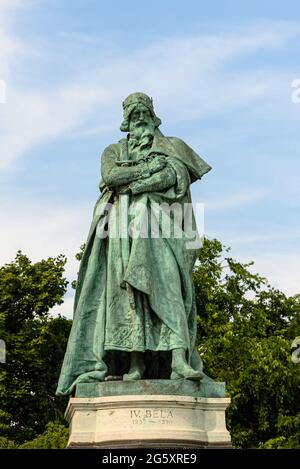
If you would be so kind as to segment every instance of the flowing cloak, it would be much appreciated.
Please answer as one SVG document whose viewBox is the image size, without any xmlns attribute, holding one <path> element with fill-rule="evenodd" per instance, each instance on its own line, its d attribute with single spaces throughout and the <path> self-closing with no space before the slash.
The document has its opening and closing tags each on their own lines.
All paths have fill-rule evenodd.
<svg viewBox="0 0 300 469">
<path fill-rule="evenodd" d="M 60 395 L 71 394 L 78 382 L 103 381 L 108 369 L 104 359 L 107 350 L 144 351 L 148 349 L 158 351 L 183 347 L 187 352 L 188 363 L 196 370 L 202 369 L 202 363 L 196 348 L 196 308 L 192 276 L 192 272 L 200 245 L 193 210 L 190 210 L 188 228 L 183 230 L 181 236 L 175 235 L 176 222 L 182 229 L 182 221 L 171 216 L 173 230 L 170 236 L 147 237 L 141 233 L 145 221 L 143 207 L 148 211 L 153 203 L 170 205 L 175 203 L 182 208 L 191 206 L 190 183 L 199 179 L 212 168 L 184 142 L 176 137 L 165 137 L 157 128 L 151 151 L 166 155 L 168 164 L 176 174 L 176 184 L 164 190 L 144 192 L 130 198 L 130 214 L 135 223 L 136 234 L 130 241 L 130 246 L 126 265 L 122 260 L 122 242 L 119 231 L 112 239 L 104 236 L 106 221 L 115 217 L 119 222 L 121 196 L 102 182 L 100 186 L 101 194 L 96 204 L 91 225 L 80 266 L 74 304 L 74 317 L 56 393 Z M 111 145 L 104 150 L 102 157 L 102 164 L 115 165 L 116 161 L 128 159 L 127 148 L 127 139 L 122 139 L 116 144 Z M 161 216 L 153 210 L 150 216 L 156 219 L 161 234 Z M 108 215 L 108 204 L 113 204 L 115 210 Z"/>
</svg>

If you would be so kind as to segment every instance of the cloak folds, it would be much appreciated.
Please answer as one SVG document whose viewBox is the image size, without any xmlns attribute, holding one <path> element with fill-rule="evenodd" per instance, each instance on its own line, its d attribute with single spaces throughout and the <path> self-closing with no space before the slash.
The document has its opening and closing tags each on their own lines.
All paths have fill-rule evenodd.
<svg viewBox="0 0 300 469">
<path fill-rule="evenodd" d="M 153 203 L 170 205 L 176 203 L 182 206 L 186 203 L 191 203 L 189 185 L 201 177 L 212 168 L 181 140 L 173 137 L 165 137 L 157 129 L 151 151 L 166 155 L 168 164 L 176 174 L 176 181 L 174 185 L 164 190 L 150 191 L 128 196 L 129 213 L 135 227 L 135 236 L 130 241 L 127 259 L 124 264 L 124 245 L 119 232 L 112 238 L 104 236 L 105 223 L 103 221 L 107 215 L 107 204 L 112 203 L 115 210 L 109 213 L 109 223 L 115 216 L 115 226 L 119 226 L 119 221 L 122 196 L 101 183 L 100 187 L 102 192 L 96 204 L 92 222 L 79 270 L 74 306 L 74 319 L 60 376 L 57 391 L 58 395 L 70 395 L 78 382 L 103 381 L 107 371 L 105 355 L 108 350 L 133 351 L 164 351 L 182 347 L 186 349 L 189 363 L 195 370 L 202 369 L 202 363 L 195 346 L 196 340 L 196 309 L 192 277 L 192 271 L 197 255 L 198 247 L 191 238 L 196 232 L 195 218 L 192 211 L 192 233 L 184 232 L 182 237 L 145 237 L 142 232 L 145 214 L 155 218 L 161 233 L 161 218 L 151 209 Z M 102 164 L 113 165 L 120 160 L 126 160 L 127 139 L 122 139 L 119 143 L 111 145 L 104 150 L 102 157 Z M 171 232 L 175 233 L 176 217 L 172 217 L 173 226 Z"/>
</svg>

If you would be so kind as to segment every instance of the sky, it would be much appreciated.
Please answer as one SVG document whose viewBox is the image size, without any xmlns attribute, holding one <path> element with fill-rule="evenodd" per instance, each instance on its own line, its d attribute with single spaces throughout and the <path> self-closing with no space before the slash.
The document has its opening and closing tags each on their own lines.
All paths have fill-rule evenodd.
<svg viewBox="0 0 300 469">
<path fill-rule="evenodd" d="M 300 166 L 299 161 L 300 91 L 300 3 L 296 0 L 277 1 L 239 0 L 213 0 L 209 2 L 168 0 L 147 2 L 107 0 L 0 0 L 0 265 L 12 261 L 19 248 L 34 261 L 63 253 L 68 259 L 66 274 L 70 281 L 75 280 L 78 269 L 75 254 L 86 239 L 94 205 L 99 193 L 101 153 L 108 144 L 116 142 L 124 136 L 119 129 L 122 118 L 122 102 L 129 93 L 141 91 L 153 97 L 156 112 L 162 121 L 161 131 L 166 135 L 180 137 L 214 168 L 192 187 L 193 202 L 205 203 L 205 235 L 231 247 L 231 256 L 242 262 L 254 261 L 254 270 L 267 277 L 270 283 L 288 295 L 300 293 Z M 71 318 L 74 291 L 69 288 L 63 306 L 53 309 Z"/>
</svg>

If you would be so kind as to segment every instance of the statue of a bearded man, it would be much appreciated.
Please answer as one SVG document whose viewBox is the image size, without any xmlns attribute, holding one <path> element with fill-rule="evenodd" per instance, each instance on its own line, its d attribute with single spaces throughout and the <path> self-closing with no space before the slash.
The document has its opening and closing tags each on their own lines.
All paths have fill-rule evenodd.
<svg viewBox="0 0 300 469">
<path fill-rule="evenodd" d="M 183 217 L 176 215 L 189 212 L 185 207 L 191 207 L 190 185 L 211 169 L 188 145 L 178 138 L 164 136 L 159 129 L 161 122 L 154 112 L 152 99 L 142 93 L 133 93 L 123 102 L 124 118 L 120 128 L 128 136 L 104 149 L 101 162 L 100 196 L 96 204 L 92 223 L 80 265 L 74 305 L 74 320 L 60 377 L 57 394 L 71 394 L 77 383 L 111 380 L 170 379 L 182 379 L 201 380 L 203 376 L 202 363 L 196 347 L 197 324 L 192 272 L 199 247 L 191 238 L 197 236 L 194 214 L 190 211 L 189 228 L 185 230 Z M 166 234 L 162 220 L 166 216 L 170 229 Z M 168 209 L 175 208 L 172 214 Z M 122 230 L 125 221 L 126 231 Z"/>
</svg>

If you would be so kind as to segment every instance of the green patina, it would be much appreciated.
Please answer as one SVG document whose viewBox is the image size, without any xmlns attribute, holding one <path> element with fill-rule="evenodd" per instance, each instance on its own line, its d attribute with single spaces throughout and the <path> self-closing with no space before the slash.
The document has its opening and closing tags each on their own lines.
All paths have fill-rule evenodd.
<svg viewBox="0 0 300 469">
<path fill-rule="evenodd" d="M 127 137 L 109 146 L 104 150 L 101 161 L 101 194 L 96 204 L 92 222 L 79 270 L 74 307 L 74 320 L 61 372 L 57 394 L 71 394 L 77 385 L 81 396 L 90 389 L 99 390 L 100 382 L 108 379 L 122 379 L 128 381 L 153 378 L 174 381 L 180 388 L 196 386 L 201 381 L 208 383 L 202 371 L 203 366 L 196 347 L 197 324 L 192 272 L 199 248 L 192 240 L 195 236 L 196 228 L 193 211 L 191 217 L 192 232 L 185 230 L 180 238 L 175 233 L 179 223 L 176 216 L 170 217 L 171 236 L 161 236 L 163 229 L 161 217 L 153 208 L 162 205 L 169 208 L 175 202 L 177 209 L 191 203 L 190 184 L 198 180 L 211 169 L 207 163 L 179 138 L 164 136 L 158 128 L 161 122 L 155 114 L 151 98 L 141 93 L 133 93 L 123 103 L 124 119 L 120 129 L 128 133 Z M 121 228 L 124 220 L 134 226 L 136 236 L 124 235 Z M 114 228 L 114 236 L 105 236 L 107 225 Z M 153 219 L 159 235 L 153 237 L 151 230 Z M 196 383 L 182 384 L 182 380 L 192 380 Z M 94 383 L 93 387 L 87 387 L 85 383 Z"/>
<path fill-rule="evenodd" d="M 127 395 L 170 395 L 191 396 L 196 398 L 203 397 L 210 397 L 221 398 L 225 397 L 225 383 L 221 382 L 216 382 L 205 375 L 201 381 L 195 381 L 183 379 L 175 380 L 158 379 L 154 380 L 124 381 L 118 381 L 90 383 L 79 383 L 76 388 L 76 397 L 103 397 Z"/>
</svg>

